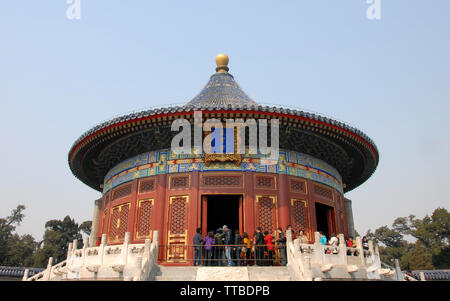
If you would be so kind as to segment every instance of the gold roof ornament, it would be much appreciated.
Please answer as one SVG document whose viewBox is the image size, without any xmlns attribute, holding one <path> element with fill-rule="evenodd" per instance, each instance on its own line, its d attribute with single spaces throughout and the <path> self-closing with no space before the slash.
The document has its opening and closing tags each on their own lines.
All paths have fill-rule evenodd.
<svg viewBox="0 0 450 301">
<path fill-rule="evenodd" d="M 216 68 L 216 72 L 221 73 L 228 73 L 229 70 L 228 65 L 229 61 L 229 57 L 225 54 L 220 54 L 216 56 L 216 62 L 217 66 Z"/>
</svg>

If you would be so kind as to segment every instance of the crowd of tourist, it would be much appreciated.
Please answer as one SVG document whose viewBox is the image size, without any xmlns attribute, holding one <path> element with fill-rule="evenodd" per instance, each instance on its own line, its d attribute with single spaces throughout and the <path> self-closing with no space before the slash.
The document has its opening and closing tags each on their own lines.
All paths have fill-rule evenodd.
<svg viewBox="0 0 450 301">
<path fill-rule="evenodd" d="M 245 232 L 241 234 L 238 230 L 233 231 L 225 225 L 215 231 L 209 231 L 205 237 L 202 236 L 200 227 L 193 239 L 194 251 L 194 266 L 220 266 L 224 265 L 233 266 L 246 266 L 250 265 L 265 266 L 269 266 L 273 265 L 276 258 L 281 265 L 285 266 L 287 262 L 286 247 L 286 235 L 282 228 L 278 228 L 273 235 L 267 231 L 262 231 L 261 227 L 257 227 L 252 239 L 250 238 L 249 234 Z M 290 225 L 286 231 L 292 231 Z"/>
<path fill-rule="evenodd" d="M 224 265 L 233 266 L 247 266 L 251 265 L 264 266 L 273 266 L 275 258 L 279 264 L 285 266 L 287 262 L 286 245 L 286 233 L 290 232 L 293 240 L 298 238 L 300 242 L 300 252 L 311 252 L 310 247 L 310 242 L 303 230 L 299 230 L 298 237 L 289 224 L 285 232 L 279 227 L 273 235 L 267 231 L 262 232 L 261 228 L 257 227 L 252 240 L 247 232 L 241 233 L 237 230 L 233 231 L 225 225 L 215 231 L 209 231 L 205 237 L 202 236 L 200 227 L 193 239 L 194 251 L 194 266 L 220 266 Z M 325 246 L 329 246 L 325 250 L 325 254 L 339 254 L 339 240 L 333 232 L 328 240 L 324 233 L 320 230 L 320 243 Z M 351 235 L 345 239 L 348 255 L 358 256 L 357 242 Z M 365 257 L 369 254 L 369 247 L 367 237 L 362 237 L 362 246 Z"/>
<path fill-rule="evenodd" d="M 328 240 L 324 233 L 320 230 L 320 242 L 322 245 L 331 246 L 331 248 L 326 248 L 325 253 L 339 254 L 338 244 L 339 246 L 339 240 L 333 232 Z M 350 237 L 345 238 L 345 242 L 347 249 L 347 255 L 359 256 L 357 248 L 357 242 L 352 236 L 348 236 Z M 368 240 L 365 235 L 362 239 L 362 247 L 364 256 L 369 256 L 369 245 Z"/>
</svg>

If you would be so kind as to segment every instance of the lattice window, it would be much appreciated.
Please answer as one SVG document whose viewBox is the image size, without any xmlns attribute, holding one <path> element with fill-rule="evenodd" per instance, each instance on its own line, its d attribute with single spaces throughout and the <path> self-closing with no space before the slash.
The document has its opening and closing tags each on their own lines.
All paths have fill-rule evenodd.
<svg viewBox="0 0 450 301">
<path fill-rule="evenodd" d="M 110 222 L 110 229 L 109 233 L 108 238 L 109 241 L 113 241 L 116 240 L 118 227 L 119 220 L 120 214 L 120 207 L 113 207 L 112 210 Z"/>
<path fill-rule="evenodd" d="M 132 187 L 130 183 L 129 185 L 127 185 L 118 189 L 113 192 L 113 200 L 124 197 L 132 193 L 131 192 Z"/>
<path fill-rule="evenodd" d="M 296 234 L 300 230 L 304 230 L 306 234 L 308 226 L 308 224 L 307 208 L 306 201 L 293 199 L 291 202 L 292 208 L 292 215 L 293 225 L 292 225 L 295 232 Z"/>
<path fill-rule="evenodd" d="M 240 186 L 240 182 L 241 177 L 239 176 L 204 176 L 203 175 L 202 180 L 204 186 Z"/>
<path fill-rule="evenodd" d="M 274 181 L 273 177 L 269 177 L 257 176 L 256 179 L 256 187 L 259 188 L 274 188 L 273 181 L 274 183 Z"/>
<path fill-rule="evenodd" d="M 152 219 L 153 199 L 148 199 L 150 200 L 143 200 L 139 201 L 138 210 L 138 227 L 136 236 L 140 238 L 143 238 L 148 237 L 151 235 Z"/>
<path fill-rule="evenodd" d="M 180 177 L 172 177 L 171 179 L 170 188 L 173 189 L 189 188 L 189 176 L 182 176 Z"/>
<path fill-rule="evenodd" d="M 170 232 L 171 230 L 171 234 L 181 234 L 185 232 L 186 215 L 187 199 L 186 197 L 175 197 L 171 199 L 171 214 L 172 218 Z"/>
<path fill-rule="evenodd" d="M 323 197 L 330 199 L 332 199 L 332 191 L 321 186 L 315 185 L 314 188 L 314 193 Z"/>
<path fill-rule="evenodd" d="M 149 180 L 141 181 L 139 187 L 139 193 L 143 193 L 150 192 L 155 190 L 155 179 L 151 179 Z"/>
<path fill-rule="evenodd" d="M 121 207 L 122 210 L 121 211 L 119 224 L 118 235 L 118 240 L 123 240 L 126 232 L 127 232 L 128 222 L 129 209 L 129 205 L 128 204 Z"/>
<path fill-rule="evenodd" d="M 128 202 L 127 204 L 123 204 L 112 208 L 111 210 L 110 229 L 108 237 L 108 242 L 114 242 L 123 240 L 128 227 L 128 223 L 129 209 L 130 204 Z"/>
<path fill-rule="evenodd" d="M 304 181 L 292 180 L 291 180 L 290 184 L 290 188 L 292 192 L 298 192 L 305 193 L 306 191 L 305 183 Z"/>
<path fill-rule="evenodd" d="M 274 222 L 273 218 L 274 208 L 274 202 L 273 198 L 264 196 L 258 198 L 258 211 L 259 225 L 261 228 L 262 232 L 267 231 L 271 234 L 274 230 Z"/>
</svg>

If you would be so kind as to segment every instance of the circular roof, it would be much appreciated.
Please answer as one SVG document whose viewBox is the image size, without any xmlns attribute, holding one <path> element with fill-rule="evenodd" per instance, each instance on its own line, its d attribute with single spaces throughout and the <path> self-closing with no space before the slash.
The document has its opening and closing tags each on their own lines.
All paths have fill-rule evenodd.
<svg viewBox="0 0 450 301">
<path fill-rule="evenodd" d="M 83 182 L 99 192 L 105 176 L 112 167 L 124 160 L 147 151 L 170 148 L 170 142 L 175 134 L 170 129 L 171 122 L 178 118 L 184 118 L 193 122 L 194 111 L 202 110 L 203 118 L 230 118 L 234 116 L 238 118 L 271 119 L 277 118 L 280 122 L 280 148 L 302 152 L 321 159 L 335 167 L 340 173 L 345 184 L 344 191 L 348 191 L 358 186 L 368 179 L 375 170 L 379 159 L 378 151 L 373 141 L 359 130 L 339 121 L 318 114 L 283 107 L 259 105 L 245 94 L 228 71 L 228 57 L 220 54 L 216 59 L 217 64 L 216 73 L 212 75 L 208 83 L 198 95 L 184 106 L 173 106 L 144 110 L 117 117 L 104 122 L 89 130 L 76 140 L 69 152 L 68 161 L 73 174 Z"/>
</svg>

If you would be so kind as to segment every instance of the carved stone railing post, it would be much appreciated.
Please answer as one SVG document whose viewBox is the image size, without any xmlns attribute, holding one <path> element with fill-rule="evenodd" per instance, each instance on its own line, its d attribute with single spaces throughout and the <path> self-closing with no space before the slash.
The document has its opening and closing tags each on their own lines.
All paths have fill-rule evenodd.
<svg viewBox="0 0 450 301">
<path fill-rule="evenodd" d="M 74 256 L 76 251 L 77 251 L 78 247 L 78 240 L 74 239 L 72 245 L 73 243 L 72 248 L 72 252 Z"/>
<path fill-rule="evenodd" d="M 346 246 L 344 234 L 343 235 L 342 233 L 338 235 L 339 241 L 339 252 L 338 257 L 339 255 L 339 260 L 340 264 L 342 264 L 347 265 L 347 261 Z"/>
<path fill-rule="evenodd" d="M 25 269 L 23 279 L 22 277 L 22 281 L 26 281 L 28 278 L 29 273 L 29 269 Z"/>
<path fill-rule="evenodd" d="M 142 256 L 138 256 L 135 261 L 135 265 L 134 278 L 132 278 L 136 281 L 140 281 L 143 280 L 142 277 L 142 270 L 144 269 L 143 262 L 144 262 Z"/>
<path fill-rule="evenodd" d="M 72 252 L 72 243 L 68 243 L 68 248 L 66 260 L 69 260 L 70 256 L 71 258 Z"/>
<path fill-rule="evenodd" d="M 303 280 L 306 281 L 312 281 L 312 270 L 311 257 L 310 253 L 307 253 L 304 257 L 304 269 Z"/>
<path fill-rule="evenodd" d="M 372 240 L 369 240 L 368 243 L 369 250 L 369 254 L 372 259 L 372 261 L 373 261 L 375 254 L 374 249 L 374 245 Z"/>
<path fill-rule="evenodd" d="M 86 258 L 86 250 L 89 246 L 89 237 L 84 237 L 83 240 L 82 258 L 82 266 L 86 265 L 85 264 Z"/>
<path fill-rule="evenodd" d="M 128 259 L 128 247 L 130 243 L 130 232 L 126 232 L 125 234 L 124 241 L 122 245 L 122 250 L 121 252 L 123 265 L 124 263 L 126 266 Z"/>
<path fill-rule="evenodd" d="M 102 234 L 101 242 L 98 253 L 98 264 L 101 265 L 103 264 L 104 254 L 104 250 L 106 246 L 107 236 L 106 234 Z"/>
<path fill-rule="evenodd" d="M 315 264 L 323 264 L 324 262 L 324 247 L 320 242 L 320 233 L 318 232 L 314 232 L 314 251 L 312 257 L 312 263 Z"/>
<path fill-rule="evenodd" d="M 362 241 L 360 236 L 357 236 L 356 239 L 358 253 L 359 259 L 360 257 L 361 265 L 363 266 L 365 265 L 365 261 L 363 249 L 362 245 Z"/>
<path fill-rule="evenodd" d="M 48 261 L 48 263 L 46 271 L 45 280 L 50 280 L 52 271 L 53 259 L 53 257 L 50 257 Z"/>
<path fill-rule="evenodd" d="M 287 243 L 292 242 L 292 231 L 286 231 L 286 241 L 289 242 Z"/>
</svg>

